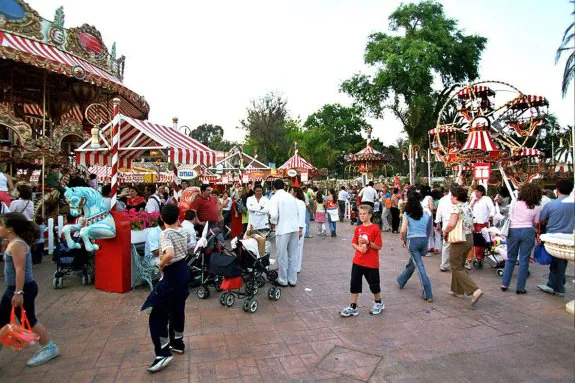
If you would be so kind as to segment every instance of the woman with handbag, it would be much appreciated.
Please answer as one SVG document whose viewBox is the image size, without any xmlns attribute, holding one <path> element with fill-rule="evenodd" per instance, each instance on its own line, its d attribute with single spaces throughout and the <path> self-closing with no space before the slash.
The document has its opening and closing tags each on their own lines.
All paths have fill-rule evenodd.
<svg viewBox="0 0 575 383">
<path fill-rule="evenodd" d="M 325 205 L 327 210 L 328 222 L 330 230 L 331 237 L 336 237 L 336 222 L 338 222 L 340 213 L 338 204 L 337 203 L 337 196 L 333 188 L 328 190 L 328 194 Z"/>
<path fill-rule="evenodd" d="M 518 200 L 511 205 L 510 210 L 510 221 L 507 239 L 507 259 L 501 284 L 501 290 L 506 291 L 510 284 L 516 262 L 519 258 L 519 273 L 517 279 L 516 294 L 526 294 L 525 286 L 529 268 L 529 261 L 531 252 L 535 244 L 536 234 L 534 229 L 538 223 L 541 209 L 539 205 L 542 197 L 542 192 L 539 186 L 535 184 L 527 184 L 520 189 L 519 193 Z"/>
<path fill-rule="evenodd" d="M 456 193 L 451 196 L 452 207 L 450 220 L 444 231 L 444 240 L 450 243 L 449 261 L 452 272 L 452 276 L 451 289 L 449 294 L 455 297 L 462 298 L 470 294 L 472 295 L 472 306 L 476 303 L 483 293 L 469 276 L 464 268 L 468 253 L 473 248 L 473 214 L 471 208 L 467 202 L 468 198 L 467 190 L 463 188 L 459 188 Z"/>
</svg>

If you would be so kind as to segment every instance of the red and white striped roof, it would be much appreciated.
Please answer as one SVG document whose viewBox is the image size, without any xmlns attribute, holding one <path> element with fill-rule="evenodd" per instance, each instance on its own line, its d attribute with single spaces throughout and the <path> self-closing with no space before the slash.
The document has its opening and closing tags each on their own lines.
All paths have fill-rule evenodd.
<svg viewBox="0 0 575 383">
<path fill-rule="evenodd" d="M 147 150 L 155 149 L 168 151 L 169 162 L 176 164 L 204 165 L 209 166 L 215 164 L 215 152 L 199 142 L 185 135 L 173 128 L 160 125 L 119 115 L 119 150 L 120 166 L 131 167 L 131 161 L 138 158 Z M 86 141 L 77 151 L 77 160 L 80 164 L 87 165 L 99 164 L 106 166 L 111 159 L 109 151 L 111 128 L 112 124 L 108 123 L 101 131 L 99 142 L 101 148 L 105 150 L 91 150 L 91 140 Z"/>
<path fill-rule="evenodd" d="M 287 169 L 295 169 L 314 170 L 316 169 L 313 165 L 308 162 L 302 157 L 299 155 L 297 151 L 296 152 L 296 153 L 281 166 L 277 169 L 289 170 Z"/>
<path fill-rule="evenodd" d="M 429 130 L 428 133 L 429 135 L 440 134 L 450 133 L 459 131 L 460 129 L 453 127 L 445 127 L 441 126 L 443 127 L 439 127 Z"/>
<path fill-rule="evenodd" d="M 374 149 L 369 145 L 354 155 L 359 156 L 372 154 L 377 155 L 381 154 L 380 152 Z"/>
<path fill-rule="evenodd" d="M 511 101 L 508 104 L 511 109 L 520 109 L 524 108 L 544 106 L 548 106 L 549 104 L 548 100 L 544 96 L 528 95 L 519 95 L 518 97 Z"/>
<path fill-rule="evenodd" d="M 489 152 L 497 150 L 497 148 L 494 143 L 489 132 L 483 126 L 478 128 L 471 128 L 466 141 L 461 149 L 461 152 L 468 151 L 476 151 Z"/>
<path fill-rule="evenodd" d="M 63 51 L 53 46 L 22 36 L 0 31 L 0 58 L 3 51 L 12 52 L 18 52 L 16 58 L 19 61 L 71 77 L 77 78 L 74 74 L 74 69 L 80 67 L 85 71 L 85 75 L 81 80 L 87 82 L 94 83 L 119 92 L 119 96 L 126 102 L 122 102 L 121 108 L 121 112 L 132 116 L 138 116 L 147 115 L 150 107 L 146 107 L 142 110 L 131 103 L 129 99 L 140 99 L 139 95 L 125 87 L 120 79 L 100 68 L 72 54 Z"/>
<path fill-rule="evenodd" d="M 519 153 L 519 156 L 523 157 L 538 156 L 542 156 L 544 155 L 540 150 L 532 148 L 528 148 L 522 147 Z"/>
<path fill-rule="evenodd" d="M 475 94 L 480 95 L 484 93 L 485 93 L 489 96 L 490 95 L 495 95 L 495 92 L 488 87 L 487 86 L 479 85 L 475 85 L 472 87 L 467 87 L 460 90 L 457 94 L 458 97 L 462 99 L 470 98 L 472 94 Z"/>
</svg>

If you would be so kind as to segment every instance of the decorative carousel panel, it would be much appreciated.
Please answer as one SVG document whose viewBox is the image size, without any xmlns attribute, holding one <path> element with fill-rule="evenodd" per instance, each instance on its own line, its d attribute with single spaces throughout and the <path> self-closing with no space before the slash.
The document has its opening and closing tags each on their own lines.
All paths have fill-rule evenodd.
<svg viewBox="0 0 575 383">
<path fill-rule="evenodd" d="M 90 61 L 94 62 L 103 67 L 108 67 L 108 50 L 103 41 L 100 32 L 95 27 L 85 24 L 77 28 L 72 28 L 68 30 L 67 35 L 66 50 Z"/>
<path fill-rule="evenodd" d="M 37 12 L 29 7 L 28 4 L 21 0 L 2 0 L 0 3 L 0 30 L 10 31 L 18 34 L 32 37 L 39 40 L 44 39 L 41 30 L 42 19 Z"/>
</svg>

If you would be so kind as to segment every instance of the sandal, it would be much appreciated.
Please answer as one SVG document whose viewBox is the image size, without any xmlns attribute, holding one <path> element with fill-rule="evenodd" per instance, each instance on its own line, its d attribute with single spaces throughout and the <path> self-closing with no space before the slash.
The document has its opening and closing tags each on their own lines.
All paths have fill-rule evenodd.
<svg viewBox="0 0 575 383">
<path fill-rule="evenodd" d="M 459 294 L 452 292 L 454 291 L 449 291 L 449 295 L 450 295 L 457 298 L 463 299 L 466 297 L 463 295 Z"/>
<path fill-rule="evenodd" d="M 506 291 L 508 288 L 508 286 L 502 285 L 501 284 L 501 289 L 502 291 Z"/>
<path fill-rule="evenodd" d="M 484 293 L 480 290 L 482 289 L 478 289 L 473 293 L 472 298 L 471 305 L 475 305 L 479 299 L 483 294 Z"/>
</svg>

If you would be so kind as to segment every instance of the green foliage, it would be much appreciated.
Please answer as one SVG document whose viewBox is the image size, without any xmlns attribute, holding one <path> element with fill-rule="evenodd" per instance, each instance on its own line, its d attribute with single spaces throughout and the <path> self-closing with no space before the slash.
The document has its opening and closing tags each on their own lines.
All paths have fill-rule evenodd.
<svg viewBox="0 0 575 383">
<path fill-rule="evenodd" d="M 223 151 L 227 151 L 231 149 L 237 143 L 228 141 L 223 138 L 224 131 L 222 127 L 218 125 L 208 124 L 202 124 L 195 129 L 191 132 L 190 136 L 198 141 L 214 150 Z"/>
<path fill-rule="evenodd" d="M 370 35 L 366 48 L 364 59 L 365 63 L 376 70 L 374 75 L 357 74 L 342 83 L 341 90 L 354 98 L 356 105 L 363 108 L 377 118 L 381 118 L 385 109 L 390 109 L 401 122 L 411 142 L 425 145 L 427 132 L 434 127 L 439 110 L 456 83 L 476 79 L 478 75 L 479 62 L 487 40 L 482 36 L 466 35 L 458 28 L 457 21 L 446 16 L 442 5 L 434 1 L 427 0 L 416 4 L 404 4 L 398 7 L 389 18 L 389 28 L 392 34 L 378 32 Z M 444 90 L 438 91 L 433 86 L 439 79 Z"/>
<path fill-rule="evenodd" d="M 569 88 L 571 82 L 575 76 L 575 48 L 574 44 L 575 40 L 575 21 L 573 21 L 568 27 L 565 31 L 563 37 L 562 41 L 556 53 L 556 63 L 559 61 L 564 51 L 565 52 L 570 53 L 566 61 L 563 75 L 562 84 L 562 96 L 565 97 Z M 575 10 L 570 14 L 575 17 Z M 575 1 L 571 0 L 570 2 L 575 5 Z"/>
<path fill-rule="evenodd" d="M 279 166 L 288 158 L 287 154 L 291 145 L 288 138 L 285 125 L 288 120 L 287 101 L 279 95 L 273 93 L 269 93 L 263 97 L 257 100 L 252 100 L 250 106 L 247 110 L 247 115 L 246 119 L 241 121 L 241 127 L 247 131 L 246 141 L 248 149 L 257 147 L 260 158 L 263 162 L 274 162 Z"/>
</svg>

